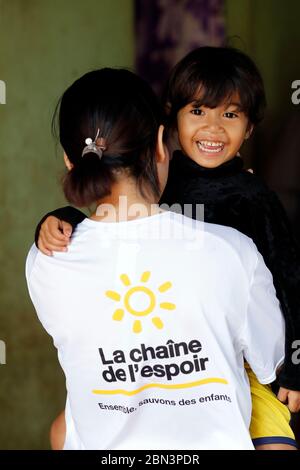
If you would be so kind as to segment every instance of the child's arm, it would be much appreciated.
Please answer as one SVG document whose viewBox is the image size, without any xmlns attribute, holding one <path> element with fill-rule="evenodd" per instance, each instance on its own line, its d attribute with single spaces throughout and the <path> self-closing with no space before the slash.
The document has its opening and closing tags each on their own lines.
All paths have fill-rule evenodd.
<svg viewBox="0 0 300 470">
<path fill-rule="evenodd" d="M 52 424 L 51 426 L 50 433 L 50 439 L 51 449 L 54 450 L 62 450 L 65 442 L 66 434 L 66 433 L 65 410 L 63 410 L 56 418 Z"/>
<path fill-rule="evenodd" d="M 277 397 L 282 403 L 287 404 L 290 411 L 295 413 L 300 411 L 300 391 L 289 390 L 285 388 L 281 387 L 280 388 Z"/>
<path fill-rule="evenodd" d="M 300 406 L 300 362 L 295 348 L 300 338 L 300 259 L 297 245 L 295 241 L 285 212 L 278 198 L 275 193 L 269 191 L 250 201 L 244 215 L 249 221 L 249 236 L 253 239 L 262 255 L 267 266 L 272 274 L 277 296 L 280 302 L 286 325 L 285 343 L 285 361 L 278 379 L 281 388 L 278 398 L 283 401 L 287 400 L 291 411 L 299 410 Z"/>
<path fill-rule="evenodd" d="M 70 206 L 66 206 L 55 210 L 47 214 L 42 218 L 37 227 L 35 233 L 35 244 L 44 254 L 51 255 L 53 251 L 66 251 L 67 246 L 71 235 L 76 226 L 86 218 L 85 214 Z"/>
</svg>

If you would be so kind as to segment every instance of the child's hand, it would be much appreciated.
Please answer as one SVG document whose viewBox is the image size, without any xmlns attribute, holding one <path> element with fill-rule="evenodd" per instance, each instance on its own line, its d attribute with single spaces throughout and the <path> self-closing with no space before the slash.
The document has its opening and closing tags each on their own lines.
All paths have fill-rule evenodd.
<svg viewBox="0 0 300 470">
<path fill-rule="evenodd" d="M 277 397 L 282 403 L 286 403 L 290 411 L 294 413 L 298 412 L 300 409 L 300 391 L 295 391 L 286 389 L 281 387 L 279 390 Z"/>
<path fill-rule="evenodd" d="M 45 254 L 50 256 L 53 254 L 52 251 L 67 251 L 67 246 L 69 243 L 72 232 L 72 227 L 69 223 L 62 221 L 57 218 L 53 216 L 49 216 L 43 223 L 40 230 L 38 242 L 38 248 Z"/>
</svg>

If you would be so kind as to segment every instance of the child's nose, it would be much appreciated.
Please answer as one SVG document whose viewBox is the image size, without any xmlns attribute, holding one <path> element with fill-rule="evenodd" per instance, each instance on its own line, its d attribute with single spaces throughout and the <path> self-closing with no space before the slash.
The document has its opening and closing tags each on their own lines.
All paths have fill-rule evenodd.
<svg viewBox="0 0 300 470">
<path fill-rule="evenodd" d="M 218 131 L 223 130 L 221 121 L 220 116 L 215 113 L 208 113 L 207 117 L 206 118 L 206 123 L 205 123 L 207 128 L 212 131 Z"/>
</svg>

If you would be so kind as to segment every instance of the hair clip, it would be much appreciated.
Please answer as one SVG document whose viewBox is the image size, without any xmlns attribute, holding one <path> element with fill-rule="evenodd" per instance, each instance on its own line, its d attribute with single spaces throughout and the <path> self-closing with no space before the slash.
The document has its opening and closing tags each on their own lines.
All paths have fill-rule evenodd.
<svg viewBox="0 0 300 470">
<path fill-rule="evenodd" d="M 98 138 L 100 131 L 99 127 L 95 138 L 94 141 L 90 138 L 86 138 L 85 141 L 86 145 L 84 148 L 82 152 L 82 157 L 86 154 L 92 152 L 92 153 L 96 153 L 98 156 L 100 160 L 103 154 L 103 153 L 106 149 L 106 142 L 104 138 L 102 138 L 104 137 Z"/>
</svg>

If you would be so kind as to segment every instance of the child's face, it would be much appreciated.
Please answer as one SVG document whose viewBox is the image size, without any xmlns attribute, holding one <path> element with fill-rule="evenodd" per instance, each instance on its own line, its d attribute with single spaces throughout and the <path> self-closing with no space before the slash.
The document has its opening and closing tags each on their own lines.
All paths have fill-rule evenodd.
<svg viewBox="0 0 300 470">
<path fill-rule="evenodd" d="M 190 103 L 178 111 L 177 118 L 178 134 L 179 142 L 184 153 L 193 160 L 200 165 L 207 168 L 214 168 L 230 160 L 236 155 L 244 140 L 250 136 L 252 128 L 247 117 L 239 108 L 239 99 L 235 95 L 230 103 L 226 103 L 214 108 L 209 108 L 205 106 L 195 107 L 195 103 Z"/>
</svg>

